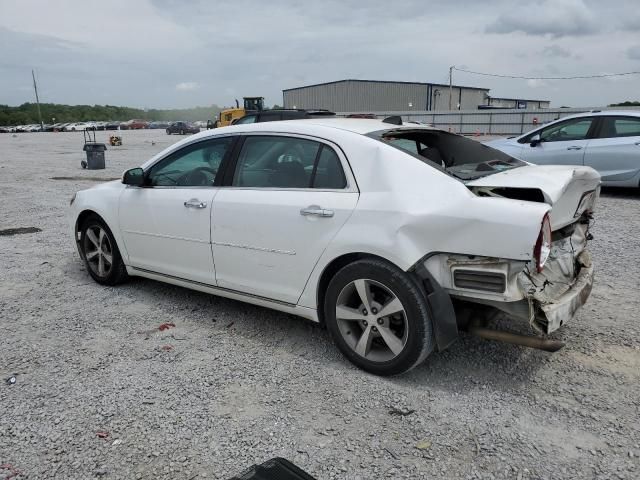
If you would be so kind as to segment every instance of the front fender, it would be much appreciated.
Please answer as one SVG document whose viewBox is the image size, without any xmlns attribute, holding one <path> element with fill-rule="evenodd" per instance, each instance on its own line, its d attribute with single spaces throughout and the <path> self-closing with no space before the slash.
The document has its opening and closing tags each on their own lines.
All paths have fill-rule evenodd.
<svg viewBox="0 0 640 480">
<path fill-rule="evenodd" d="M 120 231 L 118 218 L 119 198 L 122 191 L 125 186 L 118 181 L 114 181 L 99 185 L 93 188 L 77 192 L 74 203 L 71 207 L 71 226 L 73 230 L 73 234 L 74 242 L 77 247 L 77 233 L 80 227 L 79 220 L 82 216 L 88 212 L 92 212 L 100 216 L 112 232 L 117 245 L 125 264 L 128 264 L 128 254 L 125 243 Z"/>
</svg>

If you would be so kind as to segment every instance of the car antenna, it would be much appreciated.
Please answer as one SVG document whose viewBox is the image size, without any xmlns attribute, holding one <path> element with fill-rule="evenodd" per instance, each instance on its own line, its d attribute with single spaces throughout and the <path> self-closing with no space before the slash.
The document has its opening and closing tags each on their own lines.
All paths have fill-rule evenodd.
<svg viewBox="0 0 640 480">
<path fill-rule="evenodd" d="M 382 120 L 383 123 L 387 123 L 395 125 L 403 125 L 403 122 L 401 116 L 394 115 L 396 116 L 391 116 L 387 117 Z"/>
</svg>

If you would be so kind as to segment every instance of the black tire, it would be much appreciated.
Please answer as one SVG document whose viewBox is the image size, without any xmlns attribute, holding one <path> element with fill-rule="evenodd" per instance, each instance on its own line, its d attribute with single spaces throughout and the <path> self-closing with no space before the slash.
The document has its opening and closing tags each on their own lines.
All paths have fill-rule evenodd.
<svg viewBox="0 0 640 480">
<path fill-rule="evenodd" d="M 424 361 L 434 349 L 433 329 L 428 302 L 423 292 L 409 275 L 388 262 L 377 259 L 362 259 L 347 265 L 337 272 L 328 285 L 324 302 L 325 323 L 334 341 L 343 354 L 354 364 L 365 371 L 382 376 L 396 375 L 407 372 Z M 366 279 L 374 285 L 383 286 L 399 300 L 404 310 L 400 317 L 404 319 L 402 329 L 407 329 L 402 350 L 389 360 L 373 361 L 358 354 L 352 346 L 347 343 L 336 318 L 336 309 L 340 295 L 351 283 L 361 279 Z M 357 328 L 363 329 L 360 323 L 356 321 Z M 377 340 L 379 345 L 385 346 Z M 377 319 L 378 325 L 381 320 Z M 374 325 L 373 330 L 377 331 Z M 367 317 L 373 319 L 377 317 Z"/>
<path fill-rule="evenodd" d="M 108 226 L 96 215 L 91 215 L 85 219 L 80 229 L 80 247 L 85 265 L 90 275 L 97 283 L 112 286 L 124 282 L 129 278 L 125 266 L 113 235 Z M 108 242 L 100 241 L 100 250 L 104 249 L 104 252 L 111 255 L 111 266 L 101 276 L 100 270 L 95 263 L 86 257 L 92 253 L 91 247 L 96 246 L 92 241 L 88 232 L 92 231 L 95 237 L 95 233 L 98 228 L 102 230 Z M 104 270 L 107 262 L 103 259 Z"/>
<path fill-rule="evenodd" d="M 166 129 L 166 133 L 169 135 L 171 135 L 171 133 L 170 129 Z"/>
<path fill-rule="evenodd" d="M 184 133 L 184 130 L 180 130 L 180 134 L 183 135 L 184 135 L 185 131 Z"/>
</svg>

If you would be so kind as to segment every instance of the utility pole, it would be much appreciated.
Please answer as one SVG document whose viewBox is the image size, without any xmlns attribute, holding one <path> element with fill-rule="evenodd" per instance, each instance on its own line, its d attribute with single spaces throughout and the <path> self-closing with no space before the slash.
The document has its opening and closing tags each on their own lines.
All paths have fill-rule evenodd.
<svg viewBox="0 0 640 480">
<path fill-rule="evenodd" d="M 38 94 L 37 87 L 34 70 L 32 68 L 32 75 L 35 94 L 36 98 L 39 121 L 41 127 L 41 131 L 45 130 L 44 129 L 41 113 Z"/>
<path fill-rule="evenodd" d="M 449 67 L 449 111 L 453 110 L 452 109 L 452 78 L 454 66 L 450 66 L 452 67 Z"/>
</svg>

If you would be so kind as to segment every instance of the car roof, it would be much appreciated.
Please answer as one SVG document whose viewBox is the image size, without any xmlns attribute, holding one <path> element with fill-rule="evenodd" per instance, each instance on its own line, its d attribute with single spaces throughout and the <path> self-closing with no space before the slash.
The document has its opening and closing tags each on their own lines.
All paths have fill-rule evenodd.
<svg viewBox="0 0 640 480">
<path fill-rule="evenodd" d="M 234 125 L 211 130 L 211 135 L 218 134 L 225 132 L 253 132 L 262 131 L 298 133 L 307 133 L 311 130 L 319 128 L 322 129 L 337 129 L 365 135 L 376 131 L 393 129 L 394 130 L 402 129 L 413 130 L 419 129 L 430 130 L 439 130 L 424 125 L 410 124 L 397 125 L 381 121 L 383 120 L 371 119 L 341 118 L 320 116 L 305 119 Z"/>
<path fill-rule="evenodd" d="M 640 110 L 592 110 L 592 111 L 580 113 L 572 115 L 565 116 L 558 119 L 559 120 L 564 120 L 568 119 L 595 116 L 631 116 L 640 117 Z"/>
</svg>

